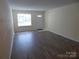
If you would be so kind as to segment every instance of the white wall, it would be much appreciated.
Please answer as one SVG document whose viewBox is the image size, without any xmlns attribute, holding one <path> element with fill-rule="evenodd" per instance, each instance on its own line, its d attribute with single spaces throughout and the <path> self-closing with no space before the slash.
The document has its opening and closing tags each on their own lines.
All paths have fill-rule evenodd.
<svg viewBox="0 0 79 59">
<path fill-rule="evenodd" d="M 13 15 L 14 27 L 15 32 L 22 31 L 32 30 L 43 29 L 44 28 L 44 11 L 32 11 L 20 10 L 13 10 Z M 19 13 L 31 13 L 32 17 L 32 26 L 20 27 L 18 27 L 17 22 L 17 14 Z M 37 15 L 41 15 L 39 14 L 43 15 L 43 17 L 39 18 L 38 19 Z"/>
<path fill-rule="evenodd" d="M 76 4 L 69 5 L 62 7 L 50 10 L 48 10 L 45 14 L 46 22 L 45 20 L 46 23 L 45 30 L 49 30 L 50 31 L 58 34 L 71 39 L 77 41 L 79 41 L 79 3 L 74 3 Z"/>
<path fill-rule="evenodd" d="M 9 59 L 10 57 L 11 52 L 10 48 L 11 50 L 11 45 L 13 33 L 12 27 L 12 23 L 10 15 L 11 15 L 10 12 L 10 10 L 7 0 L 0 0 L 0 59 Z"/>
</svg>

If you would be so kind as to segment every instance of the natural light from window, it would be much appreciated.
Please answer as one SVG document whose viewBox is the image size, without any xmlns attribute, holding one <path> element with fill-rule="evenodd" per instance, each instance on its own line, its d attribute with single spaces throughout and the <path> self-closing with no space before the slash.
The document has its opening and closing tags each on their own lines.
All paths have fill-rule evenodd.
<svg viewBox="0 0 79 59">
<path fill-rule="evenodd" d="M 18 25 L 19 27 L 22 26 L 31 26 L 32 25 L 31 18 L 31 14 L 17 14 Z"/>
</svg>

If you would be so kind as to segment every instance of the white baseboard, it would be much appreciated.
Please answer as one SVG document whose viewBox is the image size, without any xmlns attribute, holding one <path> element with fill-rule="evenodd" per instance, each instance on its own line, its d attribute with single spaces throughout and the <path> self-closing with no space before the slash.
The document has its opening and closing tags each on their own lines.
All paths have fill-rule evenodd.
<svg viewBox="0 0 79 59">
<path fill-rule="evenodd" d="M 79 43 L 79 37 L 71 37 L 67 36 L 54 32 L 47 29 L 45 29 L 45 31 L 49 31 L 53 33 L 55 33 L 59 35 L 67 38 L 71 40 L 75 41 Z"/>
</svg>

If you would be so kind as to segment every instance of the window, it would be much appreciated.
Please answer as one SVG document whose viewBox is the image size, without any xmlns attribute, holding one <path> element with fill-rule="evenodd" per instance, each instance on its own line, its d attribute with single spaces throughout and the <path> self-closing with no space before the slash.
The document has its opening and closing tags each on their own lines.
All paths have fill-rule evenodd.
<svg viewBox="0 0 79 59">
<path fill-rule="evenodd" d="M 31 26 L 32 25 L 31 20 L 31 14 L 17 14 L 18 26 Z"/>
</svg>

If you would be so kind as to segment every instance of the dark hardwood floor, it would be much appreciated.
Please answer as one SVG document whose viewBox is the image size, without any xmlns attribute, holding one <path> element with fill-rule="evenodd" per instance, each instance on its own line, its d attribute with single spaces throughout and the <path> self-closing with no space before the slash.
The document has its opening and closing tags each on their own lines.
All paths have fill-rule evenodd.
<svg viewBox="0 0 79 59">
<path fill-rule="evenodd" d="M 44 32 L 26 32 L 16 33 L 15 35 L 13 47 L 12 52 L 11 59 L 79 59 L 79 43 L 68 39 L 53 33 L 46 31 L 42 31 Z"/>
</svg>

